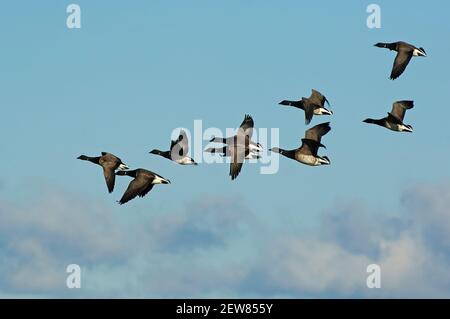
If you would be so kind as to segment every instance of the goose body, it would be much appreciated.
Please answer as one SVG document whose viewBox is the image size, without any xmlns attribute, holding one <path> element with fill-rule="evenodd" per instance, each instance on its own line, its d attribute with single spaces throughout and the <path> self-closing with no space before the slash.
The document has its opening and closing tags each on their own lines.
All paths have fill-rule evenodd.
<svg viewBox="0 0 450 319">
<path fill-rule="evenodd" d="M 405 100 L 401 101 L 394 102 L 392 108 L 391 112 L 388 112 L 388 116 L 380 119 L 373 119 L 369 118 L 364 120 L 363 122 L 371 124 L 375 124 L 386 128 L 393 131 L 400 132 L 413 132 L 413 127 L 403 122 L 406 110 L 414 108 L 414 102 Z"/>
<path fill-rule="evenodd" d="M 225 156 L 231 157 L 231 160 L 229 174 L 232 180 L 236 179 L 240 172 L 245 159 L 260 157 L 256 153 L 262 150 L 262 146 L 258 143 L 253 142 L 251 139 L 253 133 L 254 121 L 250 115 L 245 115 L 244 119 L 237 131 L 236 135 L 227 138 L 215 137 L 211 139 L 211 142 L 216 142 L 226 144 L 226 146 L 220 152 Z M 212 152 L 212 149 L 206 150 Z"/>
<path fill-rule="evenodd" d="M 315 155 L 308 155 L 297 152 L 295 159 L 296 160 L 304 164 L 311 166 L 318 166 L 326 164 L 329 164 L 329 161 L 327 161 L 326 157 L 322 157 Z"/>
<path fill-rule="evenodd" d="M 397 53 L 393 66 L 390 77 L 390 79 L 395 80 L 404 72 L 412 57 L 426 57 L 427 55 L 425 51 L 422 47 L 418 48 L 408 43 L 401 41 L 390 43 L 378 43 L 373 45 L 380 48 L 384 48 L 388 49 L 392 51 L 396 51 Z"/>
<path fill-rule="evenodd" d="M 155 154 L 163 157 L 168 159 L 181 165 L 198 165 L 191 157 L 187 156 L 189 149 L 189 143 L 186 134 L 184 130 L 180 130 L 180 133 L 177 140 L 171 141 L 170 150 L 166 151 L 162 151 L 155 149 L 149 152 L 151 154 Z"/>
<path fill-rule="evenodd" d="M 325 107 L 325 103 L 329 106 L 329 102 L 325 96 L 318 91 L 312 88 L 312 92 L 309 98 L 303 97 L 301 100 L 297 101 L 284 100 L 279 103 L 280 105 L 291 106 L 301 109 L 305 111 L 305 124 L 307 125 L 311 122 L 313 115 L 331 115 L 334 113 Z"/>
<path fill-rule="evenodd" d="M 115 183 L 115 170 L 124 170 L 130 168 L 125 164 L 123 163 L 121 159 L 114 155 L 106 152 L 102 152 L 100 157 L 92 157 L 84 155 L 80 155 L 77 159 L 88 161 L 98 165 L 102 167 L 103 169 L 104 176 L 109 193 L 113 192 Z"/>
<path fill-rule="evenodd" d="M 213 137 L 209 142 L 221 143 L 225 144 L 230 145 L 230 144 L 239 143 L 236 138 L 236 136 L 232 136 L 234 137 L 225 138 L 219 137 Z M 249 147 L 252 152 L 261 152 L 263 149 L 262 145 L 251 140 L 245 140 L 245 138 L 244 137 L 243 142 L 244 143 L 248 143 Z"/>
<path fill-rule="evenodd" d="M 159 184 L 169 184 L 170 181 L 155 173 L 151 171 L 145 169 L 139 168 L 140 169 L 125 171 L 118 171 L 115 175 L 124 176 L 129 176 L 134 178 L 129 184 L 127 189 L 118 203 L 122 205 L 133 199 L 138 196 L 143 197 L 147 195 L 152 189 L 154 185 Z"/>
<path fill-rule="evenodd" d="M 209 148 L 204 151 L 207 152 L 214 154 L 219 154 L 224 157 L 229 157 L 231 156 L 231 152 L 228 146 L 222 146 L 224 147 L 214 148 Z M 262 156 L 260 156 L 258 151 L 255 151 L 251 149 L 251 146 L 249 149 L 249 152 L 246 152 L 245 160 L 246 159 L 258 159 Z"/>
<path fill-rule="evenodd" d="M 286 157 L 297 161 L 306 165 L 313 166 L 329 165 L 331 162 L 327 156 L 318 156 L 318 149 L 321 147 L 325 147 L 321 142 L 321 138 L 331 130 L 329 122 L 317 125 L 310 129 L 305 132 L 305 138 L 302 139 L 302 143 L 300 147 L 296 149 L 290 150 L 286 150 L 276 147 L 272 148 L 271 151 L 278 153 Z"/>
</svg>

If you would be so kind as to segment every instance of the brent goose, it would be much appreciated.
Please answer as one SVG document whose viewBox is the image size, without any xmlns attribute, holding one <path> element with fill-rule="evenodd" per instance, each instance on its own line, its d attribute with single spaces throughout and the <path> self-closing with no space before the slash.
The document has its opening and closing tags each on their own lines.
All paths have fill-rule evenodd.
<svg viewBox="0 0 450 319">
<path fill-rule="evenodd" d="M 364 120 L 363 122 L 373 124 L 379 125 L 389 129 L 393 131 L 402 132 L 412 132 L 413 130 L 412 126 L 402 123 L 407 109 L 412 109 L 414 105 L 414 101 L 404 101 L 398 101 L 393 104 L 392 111 L 388 112 L 388 116 L 381 119 L 371 119 L 369 118 Z"/>
<path fill-rule="evenodd" d="M 211 141 L 214 142 L 218 142 L 226 144 L 227 146 L 224 150 L 223 154 L 231 157 L 230 169 L 229 174 L 233 180 L 238 176 L 241 170 L 243 163 L 246 158 L 258 156 L 254 153 L 261 151 L 263 147 L 258 143 L 251 142 L 251 138 L 253 133 L 254 121 L 250 115 L 246 115 L 238 130 L 236 135 L 226 138 L 218 138 L 214 137 Z"/>
<path fill-rule="evenodd" d="M 321 142 L 321 137 L 328 133 L 331 129 L 329 122 L 317 125 L 310 129 L 306 131 L 305 136 L 302 140 L 302 144 L 299 148 L 292 150 L 286 150 L 275 147 L 270 150 L 276 152 L 291 159 L 295 160 L 304 164 L 312 166 L 329 165 L 331 160 L 326 156 L 321 156 L 317 155 L 319 147 L 325 147 Z"/>
<path fill-rule="evenodd" d="M 325 107 L 325 102 L 329 106 L 329 102 L 326 97 L 316 90 L 312 89 L 311 96 L 308 98 L 302 97 L 302 99 L 298 101 L 294 101 L 284 100 L 279 103 L 281 105 L 292 106 L 301 109 L 305 111 L 305 122 L 307 126 L 311 122 L 313 115 L 333 115 L 333 112 Z"/>
<path fill-rule="evenodd" d="M 209 148 L 204 151 L 209 153 L 216 154 L 216 153 L 224 157 L 228 157 L 231 156 L 231 153 L 228 146 L 222 146 L 224 147 L 214 148 Z M 250 150 L 246 156 L 245 155 L 245 159 L 258 159 L 262 157 L 259 154 L 259 152 Z"/>
<path fill-rule="evenodd" d="M 109 193 L 113 192 L 114 188 L 115 180 L 115 175 L 114 173 L 116 169 L 122 170 L 130 168 L 122 162 L 120 158 L 110 153 L 102 152 L 102 156 L 96 157 L 91 157 L 84 155 L 80 155 L 77 159 L 89 161 L 95 164 L 102 166 L 106 183 L 108 188 Z"/>
<path fill-rule="evenodd" d="M 143 197 L 152 189 L 155 184 L 169 184 L 170 181 L 151 171 L 140 168 L 135 170 L 121 171 L 116 172 L 117 175 L 126 176 L 130 176 L 134 178 L 129 184 L 127 189 L 118 203 L 122 205 L 138 196 Z"/>
<path fill-rule="evenodd" d="M 221 137 L 212 137 L 210 141 L 208 142 L 213 142 L 227 144 L 233 144 L 236 138 L 236 136 L 234 136 L 232 137 L 225 138 Z M 262 145 L 249 139 L 245 138 L 246 143 L 248 143 L 249 147 L 251 152 L 261 152 L 263 149 Z"/>
<path fill-rule="evenodd" d="M 179 136 L 177 140 L 172 140 L 171 143 L 170 150 L 166 151 L 162 151 L 155 149 L 148 153 L 159 155 L 177 163 L 183 165 L 198 165 L 191 157 L 187 156 L 189 149 L 189 143 L 186 134 L 184 130 L 180 130 Z"/>
<path fill-rule="evenodd" d="M 238 144 L 244 144 L 249 147 L 252 152 L 258 152 L 263 150 L 262 145 L 251 140 L 253 134 L 254 122 L 250 115 L 245 115 L 244 119 L 239 128 L 236 135 L 227 138 L 219 137 L 212 137 L 211 142 L 221 143 L 229 145 Z"/>
<path fill-rule="evenodd" d="M 425 51 L 422 47 L 418 48 L 412 45 L 405 42 L 399 41 L 400 42 L 388 43 L 378 43 L 373 46 L 381 48 L 388 48 L 386 49 L 397 51 L 397 55 L 395 59 L 390 77 L 390 79 L 394 80 L 398 78 L 405 70 L 408 64 L 413 56 L 420 56 L 425 57 L 427 56 Z"/>
</svg>

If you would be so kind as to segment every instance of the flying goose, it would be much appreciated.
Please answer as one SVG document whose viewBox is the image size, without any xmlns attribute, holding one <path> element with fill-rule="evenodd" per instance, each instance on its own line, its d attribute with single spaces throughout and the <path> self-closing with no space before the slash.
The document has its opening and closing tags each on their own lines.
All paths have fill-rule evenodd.
<svg viewBox="0 0 450 319">
<path fill-rule="evenodd" d="M 224 147 L 214 148 L 209 148 L 204 151 L 209 153 L 216 154 L 216 153 L 224 157 L 228 157 L 232 155 L 228 146 L 222 146 Z M 261 158 L 261 157 L 257 151 L 252 151 L 251 148 L 249 153 L 245 156 L 245 159 L 257 159 Z"/>
<path fill-rule="evenodd" d="M 329 122 L 317 125 L 310 129 L 305 132 L 305 138 L 302 139 L 302 144 L 299 148 L 292 150 L 287 150 L 281 149 L 277 147 L 272 148 L 271 151 L 278 153 L 284 156 L 302 163 L 308 165 L 312 166 L 329 165 L 331 160 L 326 156 L 320 156 L 317 154 L 320 147 L 325 147 L 321 142 L 321 137 L 328 133 L 331 129 Z"/>
<path fill-rule="evenodd" d="M 116 169 L 123 170 L 130 168 L 122 162 L 121 159 L 110 153 L 102 152 L 102 156 L 96 157 L 91 157 L 84 155 L 80 155 L 77 159 L 89 161 L 95 164 L 102 166 L 105 179 L 106 183 L 109 193 L 113 192 L 114 188 L 115 180 L 115 175 L 114 173 Z"/>
<path fill-rule="evenodd" d="M 243 144 L 248 145 L 252 152 L 258 152 L 263 150 L 262 145 L 251 140 L 253 133 L 254 121 L 250 115 L 245 115 L 245 117 L 239 128 L 237 132 L 234 136 L 226 138 L 220 137 L 213 137 L 209 142 L 223 143 L 228 145 L 239 144 Z"/>
<path fill-rule="evenodd" d="M 243 163 L 246 158 L 256 157 L 255 153 L 262 149 L 261 144 L 252 142 L 251 139 L 253 133 L 254 121 L 250 115 L 245 115 L 245 117 L 239 128 L 234 136 L 226 138 L 218 138 L 214 137 L 211 141 L 213 142 L 217 142 L 226 144 L 226 146 L 223 150 L 223 154 L 231 157 L 230 167 L 229 174 L 232 180 L 236 179 L 240 172 L 242 168 Z"/>
<path fill-rule="evenodd" d="M 237 135 L 232 137 L 225 138 L 221 137 L 212 137 L 210 141 L 209 142 L 221 143 L 226 144 L 234 144 L 237 139 Z M 248 143 L 249 149 L 250 149 L 252 153 L 257 152 L 261 152 L 263 149 L 262 145 L 247 138 L 244 138 L 244 143 Z"/>
<path fill-rule="evenodd" d="M 172 140 L 171 142 L 170 151 L 162 151 L 155 149 L 148 153 L 159 155 L 177 163 L 183 165 L 198 165 L 191 157 L 187 156 L 189 149 L 189 143 L 186 134 L 184 130 L 180 130 L 179 136 L 177 140 Z"/>
<path fill-rule="evenodd" d="M 231 158 L 229 174 L 230 175 L 232 180 L 236 179 L 240 172 L 242 168 L 243 162 L 244 162 L 246 158 L 248 158 L 252 156 L 258 156 L 251 152 L 249 145 L 238 144 L 234 144 L 229 146 L 229 155 Z"/>
<path fill-rule="evenodd" d="M 388 43 L 378 43 L 373 46 L 381 48 L 388 48 L 386 49 L 397 51 L 397 54 L 395 59 L 390 77 L 390 79 L 394 80 L 398 78 L 405 70 L 408 64 L 413 56 L 417 57 L 418 56 L 426 57 L 427 56 L 425 51 L 422 47 L 418 48 L 412 45 L 405 42 L 399 41 L 400 42 Z"/>
<path fill-rule="evenodd" d="M 127 189 L 118 203 L 122 205 L 135 198 L 136 196 L 143 197 L 152 189 L 155 184 L 169 184 L 170 181 L 151 171 L 140 168 L 135 170 L 121 171 L 116 172 L 116 175 L 125 176 L 129 176 L 134 178 L 129 184 Z"/>
<path fill-rule="evenodd" d="M 403 100 L 405 101 L 398 101 L 393 103 L 392 110 L 391 112 L 388 112 L 388 116 L 381 119 L 373 119 L 369 118 L 364 120 L 363 122 L 373 124 L 379 125 L 389 129 L 393 131 L 402 132 L 412 132 L 413 130 L 412 126 L 402 123 L 407 109 L 412 109 L 414 105 L 414 101 L 409 101 Z"/>
<path fill-rule="evenodd" d="M 301 109 L 305 111 L 305 124 L 307 125 L 311 122 L 313 115 L 331 115 L 334 113 L 325 107 L 325 102 L 329 106 L 329 102 L 326 97 L 316 90 L 312 89 L 311 96 L 308 98 L 302 97 L 302 99 L 298 101 L 294 101 L 284 100 L 279 103 L 281 105 L 292 106 Z"/>
</svg>

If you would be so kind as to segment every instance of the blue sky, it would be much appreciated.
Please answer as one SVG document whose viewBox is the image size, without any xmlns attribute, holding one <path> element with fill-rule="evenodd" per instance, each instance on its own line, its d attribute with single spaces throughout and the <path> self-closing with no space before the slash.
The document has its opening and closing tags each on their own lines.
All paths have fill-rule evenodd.
<svg viewBox="0 0 450 319">
<path fill-rule="evenodd" d="M 71 2 L 49 1 L 37 3 L 4 1 L 0 6 L 2 50 L 0 103 L 2 110 L 0 149 L 4 168 L 0 176 L 0 225 L 9 229 L 0 235 L 0 253 L 4 253 L 0 296 L 77 296 L 200 297 L 217 296 L 350 297 L 407 296 L 450 296 L 450 282 L 442 288 L 426 264 L 421 269 L 423 290 L 411 288 L 407 279 L 386 285 L 382 291 L 365 290 L 365 262 L 384 262 L 391 274 L 408 271 L 392 266 L 399 251 L 412 260 L 429 257 L 444 268 L 450 259 L 447 232 L 436 230 L 442 236 L 434 239 L 432 230 L 449 219 L 450 189 L 448 182 L 449 133 L 446 129 L 450 110 L 445 104 L 449 96 L 448 58 L 450 50 L 447 1 L 375 1 L 381 8 L 382 29 L 366 28 L 368 2 L 296 1 L 77 1 L 81 8 L 82 29 L 70 31 L 66 26 L 66 6 Z M 303 112 L 278 106 L 279 100 L 307 97 L 313 87 L 328 96 L 334 116 L 313 118 L 313 125 L 331 120 L 332 130 L 323 140 L 333 164 L 327 167 L 308 167 L 282 157 L 278 174 L 261 176 L 258 164 L 246 164 L 236 181 L 230 181 L 227 165 L 180 166 L 147 153 L 153 148 L 167 149 L 172 129 L 179 127 L 193 128 L 194 120 L 203 120 L 203 127 L 229 128 L 239 126 L 245 114 L 252 114 L 256 127 L 280 129 L 280 145 L 287 149 L 297 147 L 305 129 Z M 118 178 L 114 194 L 108 194 L 99 168 L 75 159 L 80 154 L 94 155 L 104 151 L 115 153 L 131 166 L 152 169 L 173 182 L 156 188 L 146 197 L 122 206 L 116 204 L 130 179 Z M 415 128 L 414 134 L 399 134 L 362 123 L 363 118 L 384 116 L 395 100 L 414 99 L 416 107 L 407 113 L 405 121 Z M 375 42 L 390 42 L 403 40 L 425 48 L 429 57 L 413 59 L 404 74 L 396 82 L 388 79 L 395 53 L 372 47 Z M 85 271 L 85 289 L 70 293 L 64 287 L 65 265 L 78 262 Z M 324 269 L 335 261 L 338 266 L 329 282 L 309 281 L 304 278 L 317 278 L 308 269 Z M 45 275 L 33 285 L 27 278 L 36 268 Z M 343 269 L 352 269 L 362 277 L 350 279 Z M 163 279 L 167 268 L 174 274 L 173 279 Z M 285 269 L 304 269 L 304 276 Z"/>
</svg>

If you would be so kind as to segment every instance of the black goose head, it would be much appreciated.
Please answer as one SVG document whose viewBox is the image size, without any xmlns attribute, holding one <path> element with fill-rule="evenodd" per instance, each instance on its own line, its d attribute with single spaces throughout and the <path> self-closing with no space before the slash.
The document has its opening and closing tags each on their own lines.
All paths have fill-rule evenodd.
<svg viewBox="0 0 450 319">
<path fill-rule="evenodd" d="M 276 147 L 274 147 L 270 149 L 270 151 L 281 154 L 282 155 L 289 158 L 294 159 L 295 157 L 295 150 L 286 150 Z"/>
<path fill-rule="evenodd" d="M 386 126 L 383 124 L 385 124 L 383 119 L 374 119 L 368 118 L 363 121 L 365 123 L 374 124 L 382 126 Z"/>
<path fill-rule="evenodd" d="M 171 159 L 171 155 L 170 153 L 172 152 L 168 151 L 163 151 L 156 149 L 154 149 L 148 153 L 153 154 L 155 154 L 166 158 Z"/>
<path fill-rule="evenodd" d="M 292 102 L 287 100 L 284 100 L 278 103 L 280 105 L 291 106 L 292 104 Z"/>
<path fill-rule="evenodd" d="M 89 161 L 96 164 L 99 164 L 100 157 L 91 157 L 84 155 L 80 155 L 77 159 Z"/>
<path fill-rule="evenodd" d="M 161 151 L 157 149 L 154 149 L 148 153 L 152 154 L 161 155 L 162 151 Z"/>
<path fill-rule="evenodd" d="M 136 177 L 136 170 L 120 170 L 115 173 L 115 175 L 122 176 L 127 176 Z"/>
</svg>

